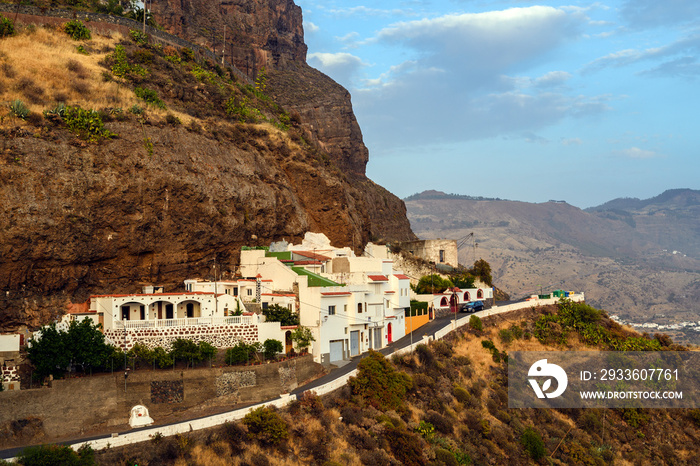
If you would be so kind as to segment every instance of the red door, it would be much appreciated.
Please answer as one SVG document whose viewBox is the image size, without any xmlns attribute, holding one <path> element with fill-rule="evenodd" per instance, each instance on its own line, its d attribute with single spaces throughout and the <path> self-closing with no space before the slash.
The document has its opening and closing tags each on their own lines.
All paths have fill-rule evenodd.
<svg viewBox="0 0 700 466">
<path fill-rule="evenodd" d="M 392 343 L 392 325 L 390 322 L 387 327 L 387 339 L 388 343 Z"/>
</svg>

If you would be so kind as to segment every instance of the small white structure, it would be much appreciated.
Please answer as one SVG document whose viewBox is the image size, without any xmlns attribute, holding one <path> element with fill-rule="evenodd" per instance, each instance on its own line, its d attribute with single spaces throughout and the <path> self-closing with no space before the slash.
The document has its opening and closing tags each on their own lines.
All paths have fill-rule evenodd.
<svg viewBox="0 0 700 466">
<path fill-rule="evenodd" d="M 142 405 L 135 405 L 131 410 L 129 424 L 133 428 L 134 428 L 152 425 L 154 421 L 149 415 L 148 409 Z"/>
</svg>

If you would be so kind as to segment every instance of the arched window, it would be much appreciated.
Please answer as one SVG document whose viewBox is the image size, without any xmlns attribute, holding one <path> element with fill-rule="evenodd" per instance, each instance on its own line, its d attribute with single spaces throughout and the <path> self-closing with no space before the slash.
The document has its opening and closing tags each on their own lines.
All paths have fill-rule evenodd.
<svg viewBox="0 0 700 466">
<path fill-rule="evenodd" d="M 441 301 L 440 302 L 440 307 L 446 307 L 448 306 L 448 302 L 446 297 L 442 297 Z"/>
<path fill-rule="evenodd" d="M 465 302 L 470 301 L 470 296 L 469 292 L 465 292 L 463 298 Z"/>
<path fill-rule="evenodd" d="M 483 299 L 483 290 L 481 289 L 480 288 L 477 292 L 477 299 Z"/>
</svg>

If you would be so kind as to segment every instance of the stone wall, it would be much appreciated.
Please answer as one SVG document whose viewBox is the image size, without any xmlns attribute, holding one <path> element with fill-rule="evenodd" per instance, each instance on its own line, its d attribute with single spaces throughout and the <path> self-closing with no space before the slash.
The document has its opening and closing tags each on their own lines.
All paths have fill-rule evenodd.
<svg viewBox="0 0 700 466">
<path fill-rule="evenodd" d="M 142 370 L 131 372 L 126 380 L 123 372 L 106 375 L 53 381 L 51 388 L 0 392 L 0 448 L 48 442 L 90 434 L 117 432 L 128 430 L 128 419 L 131 408 L 139 403 L 145 405 L 157 425 L 202 416 L 209 413 L 235 409 L 237 403 L 253 403 L 275 398 L 296 388 L 300 385 L 323 374 L 322 366 L 313 362 L 312 356 L 304 356 L 282 362 L 250 366 L 181 370 L 166 370 L 156 371 Z"/>
<path fill-rule="evenodd" d="M 119 348 L 129 350 L 137 343 L 141 343 L 151 349 L 161 347 L 169 351 L 173 342 L 179 338 L 188 339 L 196 342 L 205 341 L 218 348 L 227 348 L 235 346 L 240 340 L 249 344 L 259 341 L 258 326 L 253 324 L 245 325 L 222 325 L 191 327 L 147 328 L 122 330 L 116 329 L 105 330 L 104 334 L 107 341 Z"/>
</svg>

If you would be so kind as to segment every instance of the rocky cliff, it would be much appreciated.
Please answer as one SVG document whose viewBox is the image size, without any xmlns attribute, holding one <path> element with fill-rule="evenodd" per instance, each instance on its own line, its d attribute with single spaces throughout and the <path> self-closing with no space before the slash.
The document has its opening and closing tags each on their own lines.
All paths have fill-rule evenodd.
<svg viewBox="0 0 700 466">
<path fill-rule="evenodd" d="M 363 175 L 367 156 L 346 90 L 304 63 L 299 9 L 291 2 L 263 2 L 229 3 L 247 11 L 243 28 L 250 36 L 253 55 L 269 66 L 269 86 L 263 94 L 210 62 L 196 61 L 170 47 L 155 47 L 122 40 L 123 56 L 116 54 L 117 37 L 96 36 L 80 44 L 85 53 L 75 54 L 76 44 L 59 32 L 31 29 L 3 40 L 6 52 L 0 56 L 0 101 L 20 99 L 28 104 L 29 114 L 23 119 L 4 106 L 0 126 L 2 137 L 0 168 L 0 330 L 11 330 L 24 323 L 33 328 L 59 316 L 70 302 L 83 302 L 90 294 L 136 292 L 143 283 L 158 283 L 175 290 L 187 276 L 212 276 L 213 269 L 234 274 L 241 245 L 267 244 L 275 239 L 298 240 L 307 231 L 324 232 L 334 244 L 361 248 L 369 239 L 413 238 L 402 202 Z M 91 125 L 82 128 L 54 107 L 57 101 L 95 111 L 112 137 L 90 138 Z M 306 86 L 309 99 L 289 95 Z M 269 48 L 272 61 L 254 47 Z M 253 33 L 265 30 L 267 37 Z"/>
<path fill-rule="evenodd" d="M 354 115 L 349 92 L 326 75 L 306 64 L 307 49 L 303 39 L 302 10 L 291 0 L 230 0 L 215 4 L 206 0 L 155 0 L 153 4 L 154 18 L 168 30 L 194 42 L 211 48 L 248 75 L 253 80 L 264 67 L 269 80 L 267 91 L 284 107 L 299 113 L 302 121 L 314 140 L 344 172 L 352 184 L 362 190 L 369 209 L 373 237 L 384 239 L 415 239 L 406 218 L 403 201 L 365 178 L 365 170 L 369 157 L 369 151 L 363 142 L 361 130 Z"/>
</svg>

